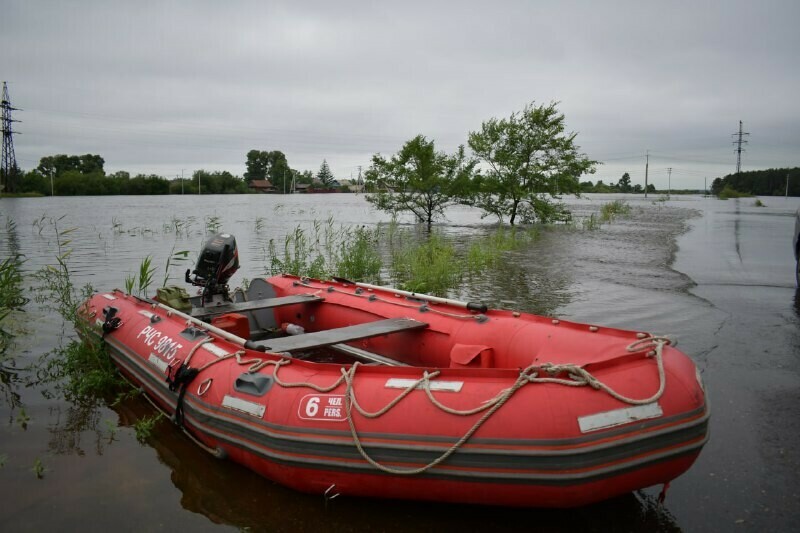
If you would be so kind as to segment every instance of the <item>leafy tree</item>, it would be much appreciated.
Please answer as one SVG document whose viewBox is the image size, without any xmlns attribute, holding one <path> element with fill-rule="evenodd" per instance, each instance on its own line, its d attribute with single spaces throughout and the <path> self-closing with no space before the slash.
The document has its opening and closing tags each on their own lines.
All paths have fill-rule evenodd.
<svg viewBox="0 0 800 533">
<path fill-rule="evenodd" d="M 617 186 L 620 192 L 627 193 L 632 191 L 631 180 L 629 173 L 625 172 L 620 179 Z"/>
<path fill-rule="evenodd" d="M 269 180 L 276 188 L 278 192 L 289 191 L 293 171 L 289 166 L 285 154 L 280 151 L 264 151 L 252 150 L 247 153 L 247 159 L 246 164 L 247 170 L 244 174 L 245 179 L 248 183 L 254 180 Z"/>
<path fill-rule="evenodd" d="M 59 177 L 66 172 L 71 171 L 76 171 L 82 174 L 104 173 L 104 160 L 100 155 L 87 154 L 80 156 L 73 156 L 62 154 L 51 156 L 47 156 L 40 159 L 40 163 L 37 169 L 42 175 L 48 177 L 52 175 Z"/>
<path fill-rule="evenodd" d="M 38 170 L 32 170 L 23 174 L 18 192 L 27 193 L 38 193 L 49 196 L 51 193 L 51 188 L 49 178 L 44 176 Z"/>
<path fill-rule="evenodd" d="M 218 194 L 241 193 L 247 192 L 247 186 L 244 180 L 233 175 L 227 171 L 219 171 L 211 172 L 203 170 L 198 170 L 193 173 L 192 182 L 195 187 L 191 188 L 193 193 L 197 193 L 196 186 L 199 178 L 201 190 L 202 194 Z M 178 180 L 176 188 L 171 187 L 171 191 L 176 191 L 180 194 L 180 183 Z"/>
<path fill-rule="evenodd" d="M 463 145 L 452 155 L 435 151 L 434 141 L 429 141 L 421 134 L 405 143 L 399 152 L 387 160 L 378 154 L 373 155 L 371 167 L 366 171 L 365 180 L 368 190 L 374 191 L 365 198 L 379 209 L 390 212 L 412 212 L 420 222 L 426 222 L 429 232 L 434 219 L 442 215 L 445 207 L 457 203 L 466 191 L 474 172 L 477 161 L 466 157 Z"/>
<path fill-rule="evenodd" d="M 330 188 L 334 180 L 334 176 L 330 170 L 329 166 L 326 160 L 324 160 L 320 167 L 320 169 L 316 176 L 316 177 L 326 188 Z"/>
<path fill-rule="evenodd" d="M 556 103 L 536 106 L 532 102 L 520 112 L 515 112 L 507 119 L 491 119 L 483 123 L 480 131 L 470 133 L 468 144 L 475 154 L 488 165 L 488 173 L 477 182 L 478 188 L 472 202 L 489 214 L 496 215 L 501 221 L 507 216 L 511 225 L 515 224 L 518 215 L 525 221 L 545 221 L 552 212 L 552 203 L 550 199 L 562 193 L 579 193 L 579 177 L 585 173 L 593 173 L 597 162 L 587 158 L 574 143 L 576 133 L 565 134 L 564 115 L 556 111 Z"/>
<path fill-rule="evenodd" d="M 726 186 L 738 192 L 759 195 L 768 195 L 781 196 L 786 194 L 787 175 L 789 184 L 788 191 L 788 196 L 800 196 L 800 168 L 779 168 L 762 170 L 748 171 L 728 175 L 712 180 L 711 194 L 718 195 Z"/>
</svg>

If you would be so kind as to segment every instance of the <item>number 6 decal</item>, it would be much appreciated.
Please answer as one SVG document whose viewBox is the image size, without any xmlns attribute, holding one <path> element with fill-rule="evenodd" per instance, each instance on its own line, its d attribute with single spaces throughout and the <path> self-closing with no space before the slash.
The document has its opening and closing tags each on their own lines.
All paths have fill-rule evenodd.
<svg viewBox="0 0 800 533">
<path fill-rule="evenodd" d="M 320 398 L 315 396 L 309 399 L 305 410 L 306 416 L 313 418 L 319 411 L 319 406 Z"/>
</svg>

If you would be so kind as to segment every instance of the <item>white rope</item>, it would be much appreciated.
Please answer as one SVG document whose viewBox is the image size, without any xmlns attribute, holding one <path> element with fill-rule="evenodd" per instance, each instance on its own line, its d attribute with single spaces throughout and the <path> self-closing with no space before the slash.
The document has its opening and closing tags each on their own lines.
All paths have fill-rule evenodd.
<svg viewBox="0 0 800 533">
<path fill-rule="evenodd" d="M 649 337 L 635 341 L 625 349 L 632 353 L 653 347 L 649 355 L 655 357 L 659 375 L 659 388 L 653 395 L 644 399 L 634 399 L 621 394 L 599 380 L 581 366 L 573 364 L 554 365 L 549 363 L 529 366 L 520 372 L 514 384 L 479 406 L 469 410 L 458 410 L 444 405 L 435 398 L 431 390 L 431 380 L 439 375 L 441 371 L 424 371 L 422 376 L 379 410 L 372 412 L 364 410 L 356 399 L 354 379 L 360 362 L 354 363 L 349 369 L 341 368 L 341 376 L 331 385 L 324 387 L 308 382 L 285 383 L 276 376 L 280 367 L 290 363 L 289 358 L 276 361 L 268 360 L 259 363 L 258 369 L 271 364 L 275 366 L 273 377 L 276 383 L 285 388 L 306 387 L 324 393 L 330 392 L 345 382 L 345 404 L 348 423 L 354 444 L 363 458 L 375 468 L 388 473 L 400 475 L 415 475 L 426 471 L 440 464 L 454 453 L 499 409 L 521 388 L 531 383 L 549 383 L 575 387 L 589 386 L 596 390 L 601 390 L 619 401 L 633 405 L 642 405 L 657 401 L 663 394 L 666 384 L 663 362 L 663 347 L 672 343 L 667 337 Z M 438 457 L 426 465 L 412 469 L 399 469 L 380 464 L 369 455 L 362 445 L 352 414 L 353 407 L 362 416 L 369 419 L 378 418 L 388 412 L 420 385 L 431 403 L 444 412 L 459 416 L 470 416 L 485 411 L 484 415 L 459 439 Z M 553 377 L 565 373 L 569 379 Z M 551 377 L 539 377 L 540 373 L 544 373 Z"/>
<path fill-rule="evenodd" d="M 531 365 L 521 371 L 511 387 L 500 391 L 497 395 L 472 409 L 460 410 L 444 405 L 434 397 L 431 388 L 431 380 L 439 376 L 441 371 L 424 371 L 421 377 L 411 384 L 383 407 L 373 412 L 365 410 L 357 401 L 355 390 L 355 376 L 360 363 L 356 361 L 349 369 L 340 368 L 341 376 L 330 385 L 324 386 L 308 382 L 284 382 L 278 376 L 279 369 L 291 363 L 291 359 L 242 359 L 246 352 L 241 350 L 211 361 L 198 369 L 198 373 L 223 360 L 235 358 L 238 365 L 250 365 L 247 372 L 254 373 L 268 366 L 274 366 L 273 379 L 282 388 L 309 388 L 321 393 L 329 393 L 345 383 L 345 405 L 349 427 L 354 444 L 365 461 L 379 470 L 396 475 L 415 475 L 426 471 L 443 462 L 467 442 L 476 431 L 522 387 L 536 383 L 548 383 L 574 387 L 589 386 L 594 389 L 603 391 L 619 401 L 633 405 L 642 405 L 657 401 L 663 394 L 666 384 L 663 362 L 663 347 L 672 343 L 667 337 L 648 337 L 635 341 L 626 348 L 631 353 L 653 348 L 649 355 L 656 359 L 659 377 L 659 388 L 653 395 L 645 399 L 634 399 L 621 394 L 599 380 L 581 366 L 573 364 L 551 364 Z M 400 469 L 380 464 L 370 456 L 361 443 L 352 413 L 353 407 L 362 416 L 369 419 L 378 418 L 391 410 L 420 385 L 431 403 L 444 412 L 458 416 L 470 416 L 486 411 L 465 434 L 433 461 L 419 468 Z M 205 339 L 194 346 L 185 361 L 186 366 L 199 347 L 211 339 Z M 554 377 L 565 373 L 569 378 Z M 544 373 L 549 377 L 539 377 Z"/>
</svg>

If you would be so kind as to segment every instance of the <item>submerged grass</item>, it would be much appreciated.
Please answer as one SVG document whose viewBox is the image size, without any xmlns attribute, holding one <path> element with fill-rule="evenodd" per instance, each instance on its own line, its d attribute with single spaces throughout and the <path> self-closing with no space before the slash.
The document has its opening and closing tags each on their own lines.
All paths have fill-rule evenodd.
<svg viewBox="0 0 800 533">
<path fill-rule="evenodd" d="M 609 223 L 619 216 L 626 216 L 630 214 L 631 208 L 624 200 L 616 200 L 602 205 L 600 211 L 600 223 Z"/>
<path fill-rule="evenodd" d="M 734 189 L 729 186 L 725 186 L 718 194 L 718 199 L 725 200 L 733 198 L 739 198 L 752 197 L 752 195 L 748 193 L 738 191 Z"/>
<path fill-rule="evenodd" d="M 474 276 L 498 265 L 506 252 L 517 249 L 538 237 L 538 226 L 525 229 L 500 227 L 485 237 L 475 239 L 466 246 L 457 246 L 453 239 L 435 232 L 416 235 L 413 230 L 401 229 L 396 220 L 372 229 L 362 226 L 354 228 L 336 228 L 330 218 L 325 224 L 315 223 L 310 232 L 298 226 L 286 236 L 281 250 L 272 239 L 267 249 L 267 274 L 288 273 L 322 279 L 336 277 L 379 284 L 383 275 L 392 286 L 411 291 L 443 296 L 460 285 L 465 276 Z"/>
<path fill-rule="evenodd" d="M 371 229 L 362 226 L 354 229 L 345 227 L 336 228 L 332 219 L 328 219 L 325 223 L 315 222 L 310 232 L 298 226 L 284 238 L 282 249 L 278 252 L 278 247 L 274 239 L 270 239 L 266 252 L 268 259 L 267 273 L 271 275 L 286 273 L 322 279 L 338 277 L 362 281 L 378 282 L 382 265 L 380 254 L 377 248 L 380 232 L 379 228 Z"/>
<path fill-rule="evenodd" d="M 91 340 L 96 338 L 91 325 L 79 318 L 80 306 L 95 292 L 90 284 L 78 289 L 72 282 L 68 261 L 71 252 L 68 235 L 78 228 L 59 229 L 59 223 L 64 217 L 48 220 L 54 231 L 57 247 L 56 264 L 44 267 L 33 276 L 38 280 L 35 299 L 46 308 L 56 312 L 78 332 L 78 339 L 65 334 L 66 343 L 52 352 L 44 355 L 40 361 L 37 375 L 41 382 L 54 384 L 69 398 L 83 400 L 110 394 L 124 383 L 119 376 L 102 343 Z"/>
<path fill-rule="evenodd" d="M 14 334 L 14 327 L 12 321 L 12 313 L 23 308 L 28 301 L 24 294 L 22 286 L 23 280 L 21 272 L 22 258 L 19 254 L 0 261 L 0 359 L 2 359 Z"/>
</svg>

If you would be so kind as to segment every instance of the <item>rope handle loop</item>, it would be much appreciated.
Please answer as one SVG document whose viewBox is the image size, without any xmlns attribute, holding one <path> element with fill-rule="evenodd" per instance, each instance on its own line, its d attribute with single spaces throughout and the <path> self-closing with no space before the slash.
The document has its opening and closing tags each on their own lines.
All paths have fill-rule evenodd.
<svg viewBox="0 0 800 533">
<path fill-rule="evenodd" d="M 202 396 L 207 393 L 213 381 L 213 378 L 209 378 L 199 384 L 197 391 L 197 396 Z"/>
</svg>

